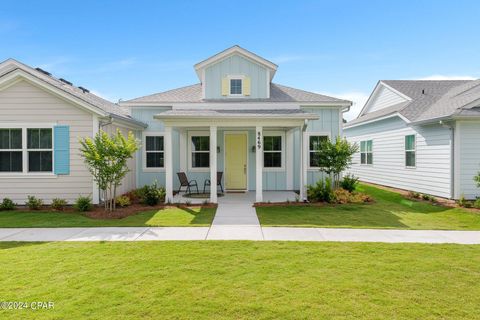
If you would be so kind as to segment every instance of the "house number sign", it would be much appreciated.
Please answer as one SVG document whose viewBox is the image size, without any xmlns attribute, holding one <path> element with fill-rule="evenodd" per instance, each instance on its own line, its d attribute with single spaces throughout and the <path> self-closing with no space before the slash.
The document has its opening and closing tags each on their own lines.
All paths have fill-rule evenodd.
<svg viewBox="0 0 480 320">
<path fill-rule="evenodd" d="M 260 150 L 262 146 L 261 132 L 257 132 L 257 148 Z"/>
</svg>

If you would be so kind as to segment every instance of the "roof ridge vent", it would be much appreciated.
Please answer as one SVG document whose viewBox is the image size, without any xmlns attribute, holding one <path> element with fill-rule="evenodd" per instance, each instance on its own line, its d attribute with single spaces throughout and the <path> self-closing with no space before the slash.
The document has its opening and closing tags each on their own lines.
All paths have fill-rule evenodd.
<svg viewBox="0 0 480 320">
<path fill-rule="evenodd" d="M 68 85 L 72 86 L 74 85 L 70 82 L 62 78 L 59 78 L 60 81 Z"/>
<path fill-rule="evenodd" d="M 48 76 L 52 76 L 50 75 L 52 74 L 44 70 L 39 67 L 38 67 L 34 69 Z"/>
<path fill-rule="evenodd" d="M 82 93 L 88 93 L 91 92 L 87 89 L 81 86 L 77 87 L 84 92 Z"/>
</svg>

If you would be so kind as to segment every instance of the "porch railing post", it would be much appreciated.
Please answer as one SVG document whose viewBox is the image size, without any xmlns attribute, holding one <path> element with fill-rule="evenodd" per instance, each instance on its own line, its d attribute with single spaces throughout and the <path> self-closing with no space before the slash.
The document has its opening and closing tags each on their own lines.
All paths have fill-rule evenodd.
<svg viewBox="0 0 480 320">
<path fill-rule="evenodd" d="M 217 126 L 210 126 L 210 203 L 217 203 Z"/>
<path fill-rule="evenodd" d="M 263 130 L 262 126 L 257 126 L 256 129 L 255 137 L 256 159 L 256 202 L 263 202 Z"/>
</svg>

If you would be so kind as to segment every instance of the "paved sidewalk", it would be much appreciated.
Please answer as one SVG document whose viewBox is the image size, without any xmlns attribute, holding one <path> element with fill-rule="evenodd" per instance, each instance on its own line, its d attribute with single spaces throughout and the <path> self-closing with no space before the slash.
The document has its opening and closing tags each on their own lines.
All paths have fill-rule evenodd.
<svg viewBox="0 0 480 320">
<path fill-rule="evenodd" d="M 130 241 L 153 241 L 176 240 L 232 240 L 236 239 L 260 241 L 314 241 L 323 242 L 328 241 L 351 242 L 415 243 L 445 243 L 468 244 L 480 244 L 480 231 L 447 231 L 425 230 L 395 230 L 361 229 L 308 228 L 264 227 L 249 225 L 220 225 L 214 226 L 210 228 L 206 227 L 112 227 L 90 228 L 0 228 L 0 241 Z"/>
</svg>

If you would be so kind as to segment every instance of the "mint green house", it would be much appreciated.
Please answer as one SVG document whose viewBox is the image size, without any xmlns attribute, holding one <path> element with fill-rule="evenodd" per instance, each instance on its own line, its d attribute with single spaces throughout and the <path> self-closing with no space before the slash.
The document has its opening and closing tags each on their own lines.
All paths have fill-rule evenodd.
<svg viewBox="0 0 480 320">
<path fill-rule="evenodd" d="M 141 141 L 142 148 L 129 163 L 130 171 L 117 192 L 122 193 L 156 181 L 167 190 L 167 200 L 171 200 L 181 185 L 177 173 L 183 172 L 189 180 L 196 180 L 201 191 L 207 179 L 213 187 L 217 185 L 217 171 L 223 190 L 241 192 L 256 191 L 256 201 L 263 201 L 263 190 L 299 191 L 301 199 L 305 197 L 305 186 L 314 182 L 321 176 L 309 153 L 324 138 L 342 136 L 342 113 L 349 109 L 351 102 L 284 86 L 272 82 L 277 70 L 277 65 L 238 46 L 234 46 L 195 65 L 195 71 L 199 79 L 198 84 L 154 94 L 115 104 L 97 96 L 84 87 L 77 87 L 67 80 L 58 78 L 41 69 L 31 67 L 12 59 L 0 63 L 0 195 L 23 204 L 28 195 L 34 195 L 49 203 L 54 198 L 64 198 L 71 204 L 79 195 L 91 195 L 94 203 L 101 202 L 98 187 L 81 159 L 79 139 L 93 136 L 101 130 L 108 132 L 119 130 L 123 133 L 134 132 Z M 210 202 L 217 202 L 217 194 L 214 187 L 210 192 Z"/>
<path fill-rule="evenodd" d="M 217 183 L 217 172 L 221 172 L 222 186 L 228 191 L 256 191 L 256 201 L 262 201 L 262 190 L 297 190 L 304 199 L 306 186 L 316 181 L 320 176 L 319 170 L 314 165 L 310 152 L 325 137 L 335 138 L 342 135 L 342 113 L 349 109 L 351 102 L 274 83 L 273 79 L 277 70 L 277 65 L 238 46 L 234 46 L 194 65 L 200 83 L 122 102 L 120 106 L 128 108 L 132 118 L 147 124 L 147 128 L 137 134 L 142 140 L 142 148 L 137 155 L 136 170 L 137 185 L 151 184 L 154 180 L 166 187 L 168 199 L 173 200 L 174 191 L 179 189 L 180 183 L 177 173 L 184 172 L 190 180 L 196 180 L 201 190 L 207 178 L 214 187 Z M 217 194 L 212 187 L 210 194 L 210 202 L 217 202 Z"/>
</svg>

